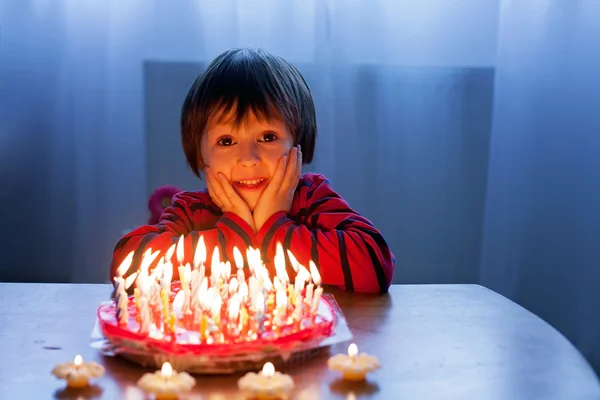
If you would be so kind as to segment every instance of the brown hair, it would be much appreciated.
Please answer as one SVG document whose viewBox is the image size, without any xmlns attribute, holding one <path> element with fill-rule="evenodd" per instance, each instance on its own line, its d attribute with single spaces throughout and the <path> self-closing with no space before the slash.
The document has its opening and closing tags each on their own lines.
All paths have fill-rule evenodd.
<svg viewBox="0 0 600 400">
<path fill-rule="evenodd" d="M 194 173 L 199 177 L 204 167 L 201 157 L 201 139 L 211 116 L 217 115 L 224 116 L 234 110 L 234 124 L 240 125 L 251 110 L 259 118 L 269 119 L 275 116 L 275 111 L 283 119 L 294 138 L 294 145 L 301 144 L 304 163 L 310 163 L 313 157 L 317 133 L 316 116 L 314 104 L 310 90 L 302 75 L 296 67 L 282 58 L 261 50 L 244 48 L 228 50 L 216 57 L 202 74 L 198 76 L 188 93 L 182 107 L 180 120 L 182 145 L 188 164 Z"/>
</svg>

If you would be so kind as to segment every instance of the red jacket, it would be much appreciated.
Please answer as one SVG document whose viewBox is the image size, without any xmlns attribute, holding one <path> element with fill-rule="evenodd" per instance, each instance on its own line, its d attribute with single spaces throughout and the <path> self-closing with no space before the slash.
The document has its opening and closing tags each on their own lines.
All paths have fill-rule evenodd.
<svg viewBox="0 0 600 400">
<path fill-rule="evenodd" d="M 350 291 L 380 293 L 387 292 L 392 280 L 395 266 L 395 259 L 382 235 L 370 221 L 351 209 L 345 200 L 331 188 L 329 181 L 322 175 L 308 173 L 301 175 L 290 213 L 278 212 L 268 219 L 256 234 L 244 220 L 232 213 L 223 213 L 212 201 L 206 189 L 196 192 L 182 192 L 174 196 L 172 203 L 163 213 L 159 224 L 143 226 L 134 230 L 122 238 L 115 247 L 111 269 L 111 279 L 115 276 L 117 268 L 125 257 L 134 249 L 135 253 L 130 273 L 137 269 L 145 250 L 150 247 L 152 251 L 161 250 L 161 255 L 184 234 L 185 262 L 192 262 L 196 244 L 201 234 L 206 245 L 208 265 L 216 245 L 221 249 L 221 261 L 230 260 L 234 266 L 233 249 L 235 245 L 245 255 L 245 249 L 250 246 L 260 249 L 265 265 L 271 268 L 277 242 L 281 243 L 284 249 L 289 249 L 298 261 L 308 268 L 309 260 L 313 261 L 319 269 L 323 284 L 334 285 Z M 296 277 L 285 254 L 290 278 Z M 173 281 L 178 279 L 177 268 L 173 268 Z M 178 265 L 174 254 L 173 265 Z M 158 256 L 151 268 L 157 263 Z"/>
</svg>

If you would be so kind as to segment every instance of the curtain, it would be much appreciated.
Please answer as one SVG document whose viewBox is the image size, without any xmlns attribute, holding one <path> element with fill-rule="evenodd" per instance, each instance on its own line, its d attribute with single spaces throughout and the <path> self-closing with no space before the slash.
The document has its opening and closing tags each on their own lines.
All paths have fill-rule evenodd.
<svg viewBox="0 0 600 400">
<path fill-rule="evenodd" d="M 194 190 L 204 184 L 189 177 L 178 142 L 178 112 L 188 86 L 204 65 L 226 48 L 242 46 L 261 47 L 295 62 L 306 75 L 316 99 L 320 133 L 315 160 L 307 169 L 325 174 L 342 195 L 381 229 L 397 258 L 396 282 L 475 282 L 477 278 L 487 172 L 499 6 L 497 1 L 464 0 L 460 2 L 433 0 L 423 2 L 388 0 L 371 1 L 313 0 L 132 1 L 25 0 L 0 3 L 0 84 L 2 88 L 2 177 L 3 229 L 1 280 L 106 282 L 112 250 L 123 230 L 146 223 L 146 204 L 149 193 L 158 185 L 176 183 Z M 156 144 L 168 144 L 156 153 Z"/>
<path fill-rule="evenodd" d="M 600 3 L 595 1 L 554 2 L 542 1 L 508 1 L 502 1 L 496 75 L 493 123 L 480 282 L 521 304 L 547 321 L 563 333 L 590 360 L 596 371 L 600 371 L 600 291 L 597 286 L 600 281 L 600 180 L 597 175 L 600 170 L 600 48 Z"/>
</svg>

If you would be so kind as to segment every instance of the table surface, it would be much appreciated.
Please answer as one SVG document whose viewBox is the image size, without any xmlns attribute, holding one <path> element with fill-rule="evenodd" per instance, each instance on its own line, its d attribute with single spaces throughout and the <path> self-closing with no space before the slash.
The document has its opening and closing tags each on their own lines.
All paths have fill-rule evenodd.
<svg viewBox="0 0 600 400">
<path fill-rule="evenodd" d="M 348 343 L 334 345 L 329 352 L 302 364 L 288 367 L 283 372 L 292 375 L 296 383 L 295 399 L 339 399 L 356 398 L 397 399 L 600 399 L 600 384 L 591 367 L 569 341 L 544 321 L 501 295 L 478 285 L 393 285 L 388 295 L 379 296 L 352 294 L 329 288 L 343 310 L 360 350 L 376 355 L 381 361 L 382 369 L 369 375 L 368 381 L 358 384 L 347 384 L 327 368 L 326 361 L 331 354 L 347 352 Z M 148 370 L 120 358 L 103 356 L 88 345 L 97 306 L 111 294 L 110 285 L 0 283 L 0 315 L 3 322 L 0 326 L 0 391 L 2 398 L 39 399 L 104 398 L 144 399 L 143 393 L 136 387 L 136 381 Z M 54 365 L 73 359 L 75 354 L 81 354 L 85 360 L 94 360 L 106 366 L 106 374 L 91 387 L 82 391 L 68 390 L 50 372 Z M 242 398 L 236 387 L 237 376 L 197 376 L 197 386 L 184 398 L 218 400 Z"/>
</svg>

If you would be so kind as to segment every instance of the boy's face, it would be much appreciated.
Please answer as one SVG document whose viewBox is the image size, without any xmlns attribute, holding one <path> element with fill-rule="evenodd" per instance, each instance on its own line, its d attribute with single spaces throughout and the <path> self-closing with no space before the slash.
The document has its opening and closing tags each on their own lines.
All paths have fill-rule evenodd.
<svg viewBox="0 0 600 400">
<path fill-rule="evenodd" d="M 294 140 L 285 123 L 279 118 L 260 120 L 250 111 L 245 120 L 236 128 L 233 119 L 234 113 L 230 112 L 225 118 L 210 120 L 202 137 L 201 144 L 201 153 L 204 164 L 211 167 L 215 174 L 221 172 L 226 176 L 234 189 L 253 211 L 261 194 L 270 181 L 274 173 L 278 162 L 281 157 L 289 153 L 294 144 Z"/>
</svg>

